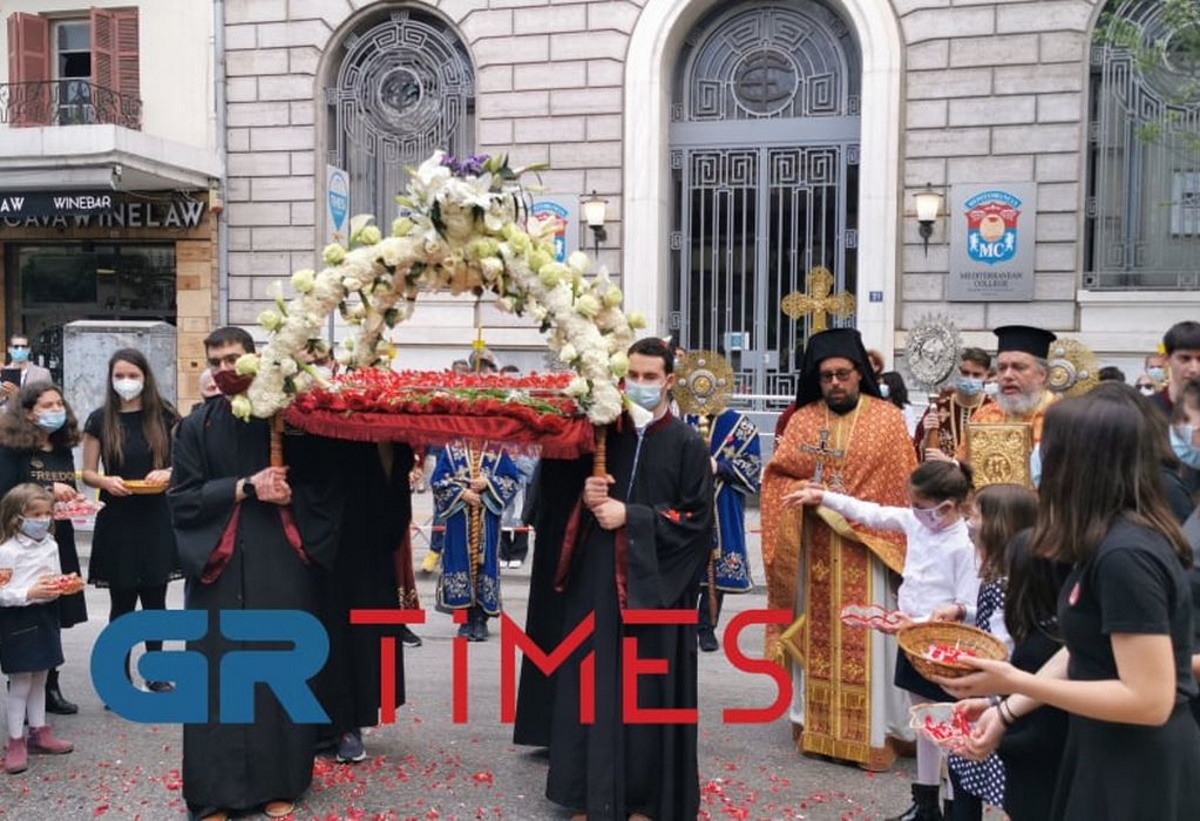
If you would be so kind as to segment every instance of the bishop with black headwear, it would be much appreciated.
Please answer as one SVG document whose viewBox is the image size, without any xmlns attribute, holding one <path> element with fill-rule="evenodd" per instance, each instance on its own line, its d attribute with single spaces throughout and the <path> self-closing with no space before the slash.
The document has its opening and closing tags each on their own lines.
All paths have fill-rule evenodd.
<svg viewBox="0 0 1200 821">
<path fill-rule="evenodd" d="M 1031 476 L 1035 466 L 1027 464 L 1041 439 L 1044 412 L 1059 398 L 1046 388 L 1049 369 L 1047 359 L 1051 344 L 1058 338 L 1052 332 L 1031 326 L 1009 325 L 994 329 L 998 342 L 998 352 L 995 363 L 999 390 L 994 403 L 987 403 L 972 414 L 968 428 L 968 435 L 960 444 L 956 456 L 960 461 L 971 459 L 977 485 L 1019 481 L 1028 465 Z M 979 426 L 1028 426 L 1027 436 L 1023 437 L 1023 453 L 1014 456 L 981 445 L 982 441 L 975 432 Z M 1012 461 L 1014 457 L 1021 464 L 1018 469 Z"/>
<path fill-rule="evenodd" d="M 838 629 L 843 605 L 875 603 L 895 609 L 887 571 L 901 572 L 905 553 L 903 536 L 856 526 L 825 507 L 802 509 L 786 506 L 782 497 L 812 481 L 855 497 L 890 506 L 908 505 L 908 480 L 917 463 L 901 411 L 881 398 L 858 330 L 834 329 L 810 337 L 799 382 L 796 408 L 777 442 L 762 483 L 763 552 L 768 582 L 768 607 L 791 610 L 797 619 L 784 633 L 768 627 L 768 653 L 793 665 L 792 731 L 798 750 L 855 762 L 872 769 L 887 769 L 894 757 L 885 743 L 889 715 L 885 707 L 895 653 L 886 646 L 884 636 L 874 631 Z"/>
</svg>

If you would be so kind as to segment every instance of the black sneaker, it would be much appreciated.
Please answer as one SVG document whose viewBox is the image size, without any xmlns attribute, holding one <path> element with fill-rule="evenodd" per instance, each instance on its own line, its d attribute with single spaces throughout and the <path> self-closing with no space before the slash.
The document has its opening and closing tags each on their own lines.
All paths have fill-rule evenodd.
<svg viewBox="0 0 1200 821">
<path fill-rule="evenodd" d="M 400 632 L 400 637 L 403 644 L 410 647 L 419 647 L 423 644 L 422 639 L 411 630 L 408 625 L 401 625 Z"/>
<path fill-rule="evenodd" d="M 698 634 L 698 641 L 699 649 L 703 652 L 716 652 L 719 648 L 719 643 L 713 631 L 711 630 L 701 630 Z"/>
<path fill-rule="evenodd" d="M 166 681 L 148 681 L 146 683 L 147 689 L 153 692 L 172 692 L 175 690 L 175 686 L 172 682 Z"/>
</svg>

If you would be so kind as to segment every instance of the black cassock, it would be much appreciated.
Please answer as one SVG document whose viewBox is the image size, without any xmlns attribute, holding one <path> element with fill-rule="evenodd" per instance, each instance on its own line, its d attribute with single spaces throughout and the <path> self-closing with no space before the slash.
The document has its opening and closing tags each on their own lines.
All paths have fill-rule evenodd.
<svg viewBox="0 0 1200 821">
<path fill-rule="evenodd" d="M 666 675 L 641 675 L 636 682 L 639 708 L 697 708 L 697 642 L 695 625 L 631 625 L 622 623 L 621 609 L 694 609 L 699 570 L 707 560 L 713 544 L 713 493 L 709 452 L 697 432 L 669 415 L 650 425 L 641 440 L 627 417 L 608 431 L 607 466 L 615 481 L 609 495 L 626 503 L 626 525 L 617 531 L 603 531 L 586 511 L 580 518 L 573 545 L 569 527 L 559 582 L 564 598 L 564 636 L 590 613 L 595 613 L 595 634 L 576 651 L 557 675 L 546 797 L 577 812 L 586 812 L 589 819 L 623 819 L 636 811 L 658 820 L 695 818 L 699 808 L 696 725 L 692 724 L 625 724 L 622 708 L 622 638 L 635 637 L 639 658 L 667 660 Z M 580 663 L 589 651 L 595 651 L 595 716 L 590 726 L 579 721 Z"/>
<path fill-rule="evenodd" d="M 394 609 L 398 608 L 397 553 L 411 521 L 411 493 L 407 479 L 413 464 L 413 451 L 408 446 L 340 441 L 333 444 L 337 459 L 326 467 L 336 472 L 344 503 L 338 552 L 332 573 L 321 572 L 321 615 L 330 639 L 330 659 L 317 681 L 317 693 L 333 724 L 323 732 L 335 738 L 348 731 L 376 725 L 379 721 L 380 697 L 380 637 L 389 636 L 395 640 L 395 707 L 404 703 L 403 657 L 399 626 L 350 625 L 350 609 Z"/>
<path fill-rule="evenodd" d="M 237 649 L 290 649 L 291 642 L 231 642 L 219 635 L 218 610 L 283 609 L 317 612 L 316 567 L 332 565 L 342 504 L 336 481 L 330 481 L 330 440 L 295 434 L 284 435 L 284 454 L 293 495 L 291 507 L 307 560 L 302 560 L 287 538 L 278 505 L 252 500 L 235 503 L 235 486 L 241 478 L 251 476 L 269 465 L 269 422 L 257 419 L 246 422 L 233 418 L 228 401 L 217 400 L 196 408 L 179 426 L 173 454 L 173 474 L 168 499 L 186 581 L 185 608 L 209 611 L 209 631 L 205 638 L 187 644 L 208 658 L 210 723 L 183 726 L 183 793 L 191 808 L 250 809 L 276 799 L 296 800 L 310 785 L 317 725 L 294 724 L 268 687 L 256 687 L 254 724 L 218 724 L 219 664 L 222 653 Z M 237 508 L 238 517 L 231 556 L 214 580 L 201 579 Z"/>
<path fill-rule="evenodd" d="M 528 521 L 534 528 L 535 538 L 525 633 L 545 652 L 551 651 L 563 638 L 565 596 L 554 592 L 554 583 L 567 522 L 564 511 L 569 511 L 579 500 L 584 481 L 591 471 L 591 457 L 577 460 L 540 459 L 527 497 Z M 546 675 L 527 657 L 522 658 L 513 738 L 516 744 L 550 747 L 556 674 Z"/>
</svg>

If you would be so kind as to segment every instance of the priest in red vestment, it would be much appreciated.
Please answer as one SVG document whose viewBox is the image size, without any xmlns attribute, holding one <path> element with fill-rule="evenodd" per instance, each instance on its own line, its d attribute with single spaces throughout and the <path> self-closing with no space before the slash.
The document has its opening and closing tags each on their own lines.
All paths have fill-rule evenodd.
<svg viewBox="0 0 1200 821">
<path fill-rule="evenodd" d="M 876 603 L 894 609 L 893 576 L 904 568 L 904 535 L 866 529 L 823 507 L 805 510 L 786 505 L 782 498 L 806 481 L 882 505 L 908 506 L 907 481 L 918 464 L 902 413 L 882 399 L 857 330 L 835 329 L 814 335 L 809 341 L 794 411 L 765 471 L 762 486 L 763 548 L 770 608 L 791 609 L 798 620 L 781 635 L 775 627 L 768 628 L 768 653 L 780 660 L 793 662 L 793 724 L 798 750 L 855 762 L 871 769 L 886 769 L 895 757 L 885 743 L 895 649 L 891 639 L 876 631 L 842 626 L 839 617 L 843 605 Z"/>
</svg>

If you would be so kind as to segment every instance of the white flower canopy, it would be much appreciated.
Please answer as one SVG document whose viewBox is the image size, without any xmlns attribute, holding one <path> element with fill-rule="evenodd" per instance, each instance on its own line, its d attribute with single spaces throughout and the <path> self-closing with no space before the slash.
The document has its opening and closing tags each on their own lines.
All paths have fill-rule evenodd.
<svg viewBox="0 0 1200 821">
<path fill-rule="evenodd" d="M 260 352 L 239 359 L 238 372 L 255 377 L 247 392 L 233 398 L 233 412 L 242 418 L 269 417 L 286 408 L 296 395 L 323 379 L 306 361 L 306 355 L 329 347 L 322 337 L 328 316 L 336 308 L 354 329 L 336 355 L 347 368 L 390 367 L 393 346 L 384 333 L 411 316 L 419 293 L 494 294 L 499 310 L 531 316 L 548 335 L 547 346 L 578 375 L 567 389 L 594 424 L 608 424 L 623 410 L 618 383 L 629 365 L 625 352 L 646 320 L 636 312 L 627 316 L 621 309 L 623 294 L 603 269 L 589 279 L 591 263 L 586 254 L 576 251 L 564 264 L 554 260 L 554 222 L 528 216 L 519 176 L 530 169 L 510 170 L 504 157 L 473 157 L 460 162 L 438 151 L 413 172 L 407 195 L 397 199 L 409 214 L 394 221 L 387 238 L 366 214 L 352 219 L 348 250 L 338 243 L 325 247 L 323 271 L 300 270 L 290 279 L 297 296 L 285 303 L 281 286 L 277 286 L 276 308 L 262 311 L 257 320 L 272 336 Z"/>
</svg>

